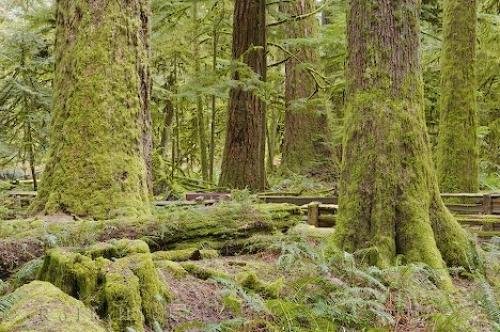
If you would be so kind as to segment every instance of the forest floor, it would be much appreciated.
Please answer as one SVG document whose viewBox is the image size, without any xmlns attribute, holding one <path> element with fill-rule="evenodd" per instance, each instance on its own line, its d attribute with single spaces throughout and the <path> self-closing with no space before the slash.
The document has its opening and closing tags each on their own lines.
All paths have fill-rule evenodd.
<svg viewBox="0 0 500 332">
<path fill-rule="evenodd" d="M 283 207 L 261 207 L 248 197 L 211 208 L 193 207 L 157 209 L 154 221 L 110 221 L 103 223 L 61 217 L 51 220 L 28 218 L 25 207 L 20 207 L 0 193 L 0 263 L 1 270 L 0 295 L 0 317 L 11 322 L 9 308 L 13 305 L 9 296 L 13 291 L 39 277 L 44 254 L 48 248 L 61 247 L 73 249 L 121 238 L 141 239 L 148 244 L 158 274 L 168 287 L 172 297 L 164 307 L 165 321 L 163 331 L 468 331 L 498 331 L 500 327 L 500 313 L 498 303 L 500 292 L 500 238 L 479 241 L 486 260 L 486 273 L 470 275 L 459 269 L 449 269 L 456 287 L 453 292 L 441 290 L 435 284 L 435 272 L 423 265 L 399 265 L 385 269 L 363 266 L 354 255 L 332 251 L 327 242 L 335 228 L 313 228 L 286 212 L 279 212 Z M 94 318 L 102 326 L 108 327 L 106 317 Z M 159 327 L 153 324 L 145 327 L 145 331 L 160 331 Z M 8 331 L 2 324 L 0 319 L 0 331 Z"/>
</svg>

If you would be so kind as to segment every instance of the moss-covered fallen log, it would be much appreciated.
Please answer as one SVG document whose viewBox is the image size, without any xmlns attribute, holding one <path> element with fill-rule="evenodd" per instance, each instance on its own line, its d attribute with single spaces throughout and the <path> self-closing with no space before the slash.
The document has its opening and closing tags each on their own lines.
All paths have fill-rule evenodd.
<svg viewBox="0 0 500 332">
<path fill-rule="evenodd" d="M 253 205 L 249 203 L 237 203 L 233 202 L 216 205 L 212 207 L 195 207 L 183 209 L 159 209 L 154 218 L 143 220 L 122 220 L 94 221 L 90 220 L 54 221 L 48 222 L 38 219 L 11 221 L 0 221 L 0 278 L 5 278 L 26 262 L 43 255 L 46 249 L 61 246 L 68 247 L 72 246 L 81 247 L 104 241 L 123 238 L 132 239 L 142 239 L 147 242 L 153 251 L 169 248 L 185 243 L 220 241 L 225 242 L 244 239 L 259 233 L 272 233 L 276 231 L 284 231 L 300 222 L 300 211 L 298 207 L 280 204 Z"/>
</svg>

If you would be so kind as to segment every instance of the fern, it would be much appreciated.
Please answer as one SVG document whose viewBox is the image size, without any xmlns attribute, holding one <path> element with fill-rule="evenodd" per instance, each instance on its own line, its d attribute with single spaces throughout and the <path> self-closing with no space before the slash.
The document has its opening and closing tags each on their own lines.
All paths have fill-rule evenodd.
<svg viewBox="0 0 500 332">
<path fill-rule="evenodd" d="M 497 302 L 494 292 L 491 286 L 486 279 L 481 275 L 477 276 L 480 288 L 481 294 L 480 300 L 480 304 L 484 309 L 488 315 L 489 319 L 498 325 L 496 326 L 500 325 L 500 309 Z"/>
</svg>

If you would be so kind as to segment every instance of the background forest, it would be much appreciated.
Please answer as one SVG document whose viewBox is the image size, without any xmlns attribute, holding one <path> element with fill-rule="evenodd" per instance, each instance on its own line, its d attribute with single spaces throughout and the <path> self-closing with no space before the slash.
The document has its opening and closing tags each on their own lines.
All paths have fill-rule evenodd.
<svg viewBox="0 0 500 332">
<path fill-rule="evenodd" d="M 224 141 L 229 89 L 236 83 L 229 77 L 234 65 L 231 59 L 232 3 L 225 1 L 153 1 L 152 14 L 152 56 L 151 67 L 153 83 L 151 111 L 153 116 L 155 191 L 159 194 L 170 188 L 174 195 L 183 191 L 182 185 L 184 178 L 196 178 L 208 183 L 217 183 Z M 3 46 L 0 59 L 1 80 L 0 95 L 0 163 L 3 177 L 30 175 L 30 165 L 39 171 L 44 162 L 52 97 L 54 14 L 51 1 L 3 1 L 0 7 L 0 40 Z M 267 141 L 266 164 L 271 186 L 282 186 L 280 166 L 284 126 L 285 100 L 284 82 L 285 78 L 284 63 L 292 56 L 289 48 L 307 46 L 318 50 L 319 58 L 313 63 L 302 61 L 301 65 L 314 75 L 314 104 L 328 114 L 329 138 L 333 151 L 331 165 L 327 169 L 319 167 L 301 175 L 319 175 L 330 182 L 336 179 L 340 168 L 342 125 L 345 88 L 345 1 L 330 0 L 319 4 L 312 14 L 321 23 L 313 37 L 296 38 L 287 31 L 286 24 L 292 17 L 279 8 L 279 1 L 267 3 L 268 55 L 268 70 L 266 83 L 261 82 L 249 72 L 243 84 L 256 89 L 267 104 Z M 500 28 L 499 3 L 494 0 L 481 0 L 479 6 L 477 40 L 477 90 L 480 148 L 480 182 L 482 190 L 500 188 L 500 144 L 500 89 L 499 70 Z M 426 121 L 432 144 L 436 146 L 439 119 L 437 102 L 439 94 L 442 8 L 440 1 L 424 0 L 422 8 L 422 60 L 424 73 Z M 296 181 L 307 181 L 296 177 Z"/>
</svg>

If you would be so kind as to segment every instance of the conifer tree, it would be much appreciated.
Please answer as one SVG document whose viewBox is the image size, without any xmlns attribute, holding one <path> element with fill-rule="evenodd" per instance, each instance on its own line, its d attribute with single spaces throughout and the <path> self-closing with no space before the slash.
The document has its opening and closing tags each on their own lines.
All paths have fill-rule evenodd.
<svg viewBox="0 0 500 332">
<path fill-rule="evenodd" d="M 53 117 L 50 132 L 50 149 L 43 178 L 34 208 L 49 213 L 63 212 L 81 216 L 88 216 L 96 218 L 108 218 L 120 215 L 135 216 L 149 213 L 150 152 L 151 148 L 149 105 L 148 36 L 149 0 L 115 1 L 58 0 L 56 4 L 56 31 Z"/>
</svg>

